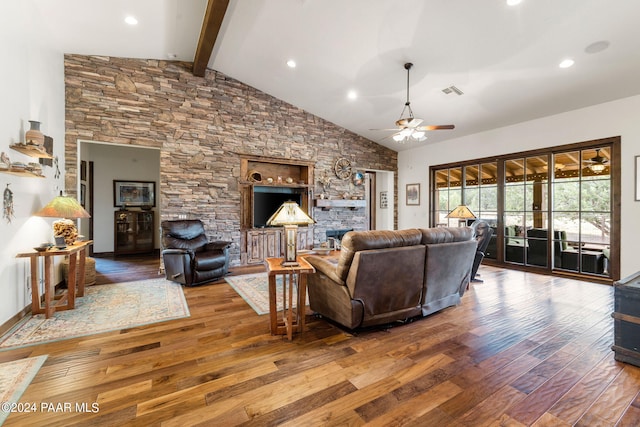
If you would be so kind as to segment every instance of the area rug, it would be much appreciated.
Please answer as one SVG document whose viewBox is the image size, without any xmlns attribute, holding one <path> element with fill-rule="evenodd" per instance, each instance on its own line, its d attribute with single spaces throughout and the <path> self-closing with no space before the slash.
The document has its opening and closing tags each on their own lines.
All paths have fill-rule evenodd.
<svg viewBox="0 0 640 427">
<path fill-rule="evenodd" d="M 2 363 L 0 363 L 0 401 L 2 405 L 0 409 L 0 425 L 2 425 L 9 414 L 13 410 L 19 410 L 11 405 L 18 403 L 20 398 L 39 370 L 48 356 L 46 354 L 41 356 Z"/>
<path fill-rule="evenodd" d="M 268 275 L 265 273 L 250 274 L 237 276 L 229 276 L 224 278 L 236 292 L 255 310 L 258 315 L 269 314 Z M 276 277 L 276 306 L 278 310 L 282 310 L 283 306 L 282 283 L 284 283 L 280 275 Z M 293 298 L 294 302 L 292 307 L 296 307 L 297 296 L 296 287 L 294 287 Z M 308 304 L 308 293 L 307 295 L 307 306 Z"/>
<path fill-rule="evenodd" d="M 180 318 L 188 317 L 190 314 L 181 285 L 162 278 L 87 287 L 84 297 L 76 299 L 76 308 L 71 310 L 56 312 L 49 320 L 42 314 L 26 317 L 13 328 L 0 338 L 0 350 L 39 344 L 139 326 Z"/>
</svg>

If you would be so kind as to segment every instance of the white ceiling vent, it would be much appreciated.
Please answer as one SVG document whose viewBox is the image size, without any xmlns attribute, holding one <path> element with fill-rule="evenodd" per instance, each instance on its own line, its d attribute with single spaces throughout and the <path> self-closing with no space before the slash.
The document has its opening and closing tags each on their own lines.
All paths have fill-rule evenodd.
<svg viewBox="0 0 640 427">
<path fill-rule="evenodd" d="M 442 89 L 442 91 L 443 93 L 448 94 L 454 93 L 460 96 L 461 95 L 463 95 L 463 93 L 460 89 L 453 85 L 452 86 Z"/>
</svg>

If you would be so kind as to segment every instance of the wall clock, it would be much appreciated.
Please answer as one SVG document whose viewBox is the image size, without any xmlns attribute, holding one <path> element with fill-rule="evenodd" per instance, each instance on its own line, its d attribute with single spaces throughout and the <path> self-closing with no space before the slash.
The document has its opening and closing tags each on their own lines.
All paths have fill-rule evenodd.
<svg viewBox="0 0 640 427">
<path fill-rule="evenodd" d="M 338 158 L 335 164 L 334 169 L 336 176 L 341 179 L 345 180 L 350 178 L 352 174 L 352 165 L 350 160 L 346 158 Z"/>
</svg>

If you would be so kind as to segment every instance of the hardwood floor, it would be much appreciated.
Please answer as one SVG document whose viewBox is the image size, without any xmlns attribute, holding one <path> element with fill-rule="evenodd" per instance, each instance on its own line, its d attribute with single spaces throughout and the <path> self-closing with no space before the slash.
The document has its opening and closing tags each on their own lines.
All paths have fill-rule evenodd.
<svg viewBox="0 0 640 427">
<path fill-rule="evenodd" d="M 135 328 L 0 353 L 0 362 L 44 354 L 50 355 L 20 401 L 98 404 L 96 413 L 78 412 L 9 414 L 5 426 L 131 425 L 135 426 L 320 425 L 499 426 L 640 426 L 640 368 L 616 362 L 610 347 L 613 343 L 613 290 L 610 286 L 483 266 L 480 270 L 485 283 L 473 284 L 460 305 L 405 325 L 348 333 L 321 319 L 309 315 L 306 332 L 290 341 L 269 334 L 267 316 L 258 316 L 226 282 L 184 290 L 192 317 Z M 112 279 L 129 280 L 158 277 L 157 258 L 129 257 L 118 263 L 108 259 L 97 259 L 98 284 Z"/>
</svg>

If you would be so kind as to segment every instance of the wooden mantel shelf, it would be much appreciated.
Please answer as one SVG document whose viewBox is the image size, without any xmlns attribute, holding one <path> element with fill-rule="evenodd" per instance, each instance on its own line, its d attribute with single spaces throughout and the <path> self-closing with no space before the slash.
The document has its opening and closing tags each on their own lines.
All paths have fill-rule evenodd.
<svg viewBox="0 0 640 427">
<path fill-rule="evenodd" d="M 366 207 L 366 200 L 337 199 L 332 200 L 330 199 L 315 199 L 315 206 L 323 209 L 324 210 L 329 210 L 332 208 L 347 208 L 354 209 Z"/>
</svg>

